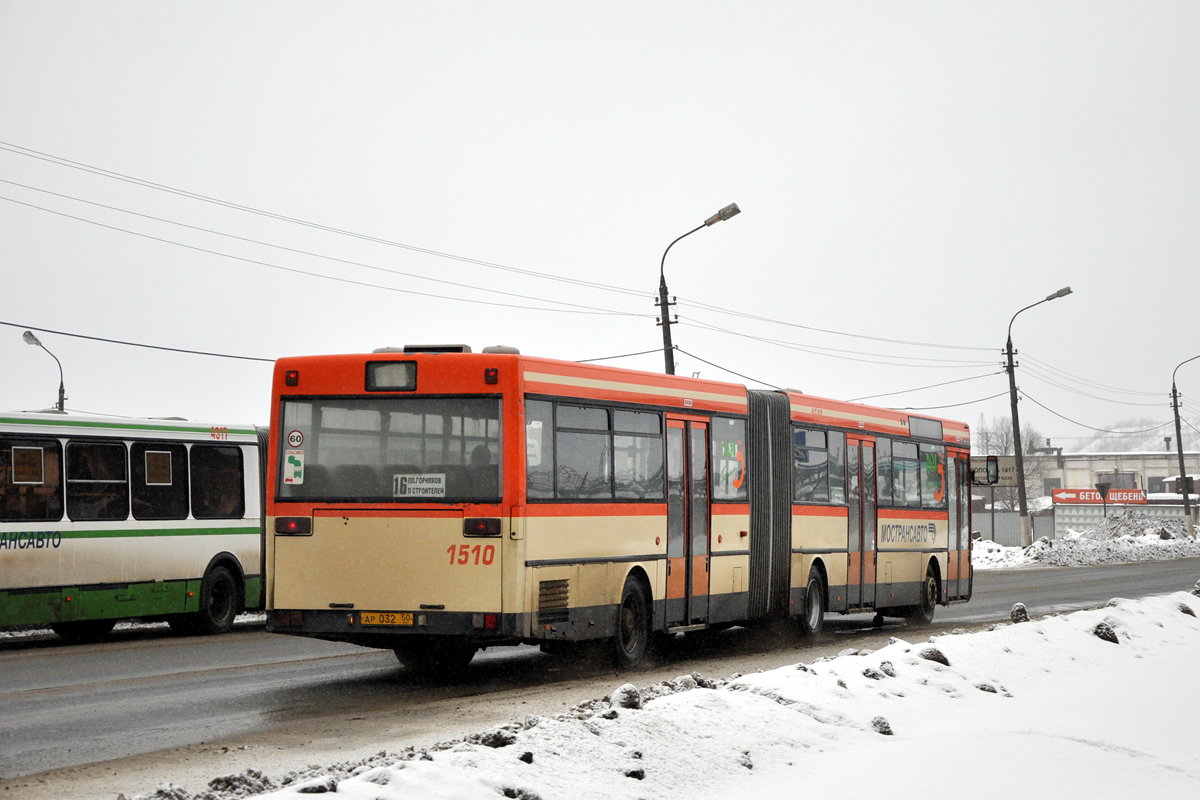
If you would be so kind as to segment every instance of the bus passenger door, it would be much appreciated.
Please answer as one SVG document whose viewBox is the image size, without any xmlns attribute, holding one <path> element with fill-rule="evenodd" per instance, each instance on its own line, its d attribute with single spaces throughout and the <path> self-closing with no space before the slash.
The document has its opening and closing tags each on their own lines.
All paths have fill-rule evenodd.
<svg viewBox="0 0 1200 800">
<path fill-rule="evenodd" d="M 873 443 L 848 440 L 846 467 L 847 472 L 846 495 L 848 506 L 848 598 L 849 607 L 873 606 L 875 602 L 876 568 L 876 519 L 875 464 Z"/>
<path fill-rule="evenodd" d="M 949 550 L 949 560 L 951 576 L 957 578 L 956 582 L 949 587 L 948 598 L 953 599 L 969 598 L 971 593 L 970 541 L 970 509 L 971 495 L 969 459 L 963 457 L 955 458 L 947 458 L 949 473 L 947 479 L 947 486 L 952 488 L 948 500 L 950 537 Z"/>
<path fill-rule="evenodd" d="M 959 531 L 960 597 L 970 598 L 973 590 L 973 574 L 970 560 L 972 543 L 971 516 L 971 490 L 969 457 L 963 457 L 958 459 L 959 511 Z"/>
<path fill-rule="evenodd" d="M 859 444 L 850 439 L 847 443 L 846 466 L 846 499 L 848 506 L 848 541 L 847 548 L 848 566 L 847 581 L 848 605 L 852 608 L 862 605 L 862 570 L 861 551 L 862 547 L 859 469 Z"/>
<path fill-rule="evenodd" d="M 958 515 L 960 506 L 958 500 L 960 489 L 957 477 L 958 461 L 951 455 L 946 461 L 945 485 L 947 490 L 948 528 L 948 544 L 947 573 L 945 583 L 945 599 L 950 600 L 960 596 L 960 583 L 961 577 L 959 556 L 960 536 Z"/>
<path fill-rule="evenodd" d="M 668 475 L 667 566 L 666 620 L 668 628 L 702 624 L 708 620 L 710 515 L 708 461 L 708 425 L 704 422 L 667 418 L 667 471 Z"/>
<path fill-rule="evenodd" d="M 863 591 L 862 606 L 874 606 L 876 599 L 877 560 L 876 555 L 876 535 L 877 527 L 875 479 L 875 460 L 873 443 L 863 442 L 861 448 L 860 466 L 861 476 L 861 539 L 862 543 L 861 554 L 863 569 L 862 579 Z"/>
</svg>

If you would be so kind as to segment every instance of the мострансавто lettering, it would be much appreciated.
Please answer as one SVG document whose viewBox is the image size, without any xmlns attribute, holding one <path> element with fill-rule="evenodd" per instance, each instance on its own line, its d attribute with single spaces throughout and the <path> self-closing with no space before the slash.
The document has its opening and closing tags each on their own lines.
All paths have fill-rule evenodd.
<svg viewBox="0 0 1200 800">
<path fill-rule="evenodd" d="M 936 537 L 936 526 L 932 523 L 910 523 L 906 524 L 888 523 L 880 526 L 879 542 L 884 543 L 901 543 L 916 544 L 933 542 Z"/>
<path fill-rule="evenodd" d="M 27 532 L 20 532 L 8 533 L 0 532 L 0 550 L 11 549 L 31 549 L 60 548 L 62 540 L 62 532 L 47 532 L 43 533 Z"/>
</svg>

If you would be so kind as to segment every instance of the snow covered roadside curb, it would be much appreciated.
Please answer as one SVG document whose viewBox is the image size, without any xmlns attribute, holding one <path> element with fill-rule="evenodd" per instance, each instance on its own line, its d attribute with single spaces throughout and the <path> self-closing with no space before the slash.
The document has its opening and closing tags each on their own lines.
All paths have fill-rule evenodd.
<svg viewBox="0 0 1200 800">
<path fill-rule="evenodd" d="M 586 703 L 553 718 L 533 718 L 422 751 L 408 751 L 271 779 L 253 771 L 218 779 L 198 795 L 170 785 L 142 798 L 229 800 L 265 791 L 278 800 L 323 792 L 364 800 L 403 798 L 710 798 L 754 795 L 759 800 L 797 796 L 798 791 L 836 796 L 885 793 L 890 797 L 928 798 L 931 786 L 960 787 L 975 797 L 1052 796 L 1192 798 L 1200 795 L 1200 766 L 1192 731 L 1200 704 L 1192 673 L 1200 657 L 1200 597 L 1178 593 L 1139 601 L 1115 600 L 1105 607 L 967 635 L 941 635 L 919 644 L 895 640 L 876 652 L 846 651 L 837 658 L 713 682 L 691 676 L 641 690 L 619 686 L 610 698 Z M 1108 627 L 1118 643 L 1099 637 Z"/>
</svg>

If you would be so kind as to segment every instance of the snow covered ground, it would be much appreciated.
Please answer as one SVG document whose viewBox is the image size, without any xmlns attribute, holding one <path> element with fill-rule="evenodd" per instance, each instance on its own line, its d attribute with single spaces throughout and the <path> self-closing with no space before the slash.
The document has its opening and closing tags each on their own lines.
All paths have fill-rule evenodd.
<svg viewBox="0 0 1200 800">
<path fill-rule="evenodd" d="M 987 540 L 977 540 L 973 546 L 972 563 L 975 570 L 1039 566 L 1085 566 L 1110 563 L 1124 563 L 1200 556 L 1200 540 L 1188 538 L 1185 534 L 1183 521 L 1153 518 L 1135 510 L 1109 517 L 1103 524 L 1082 532 L 1072 531 L 1062 539 L 1040 539 L 1027 548 L 1006 547 Z"/>
<path fill-rule="evenodd" d="M 896 640 L 875 652 L 847 650 L 837 657 L 756 674 L 711 680 L 691 674 L 653 687 L 614 686 L 612 694 L 551 718 L 530 718 L 421 751 L 384 752 L 365 760 L 270 777 L 254 771 L 215 779 L 196 794 L 169 784 L 142 798 L 226 800 L 261 793 L 279 800 L 329 792 L 358 800 L 414 798 L 709 798 L 883 795 L 916 800 L 953 790 L 977 798 L 1052 797 L 1193 799 L 1200 796 L 1200 755 L 1192 729 L 1200 712 L 1193 671 L 1200 658 L 1200 597 L 1182 593 L 1139 600 L 1112 600 L 1107 607 L 1016 624 L 999 624 L 984 632 L 939 634 L 920 642 Z"/>
</svg>

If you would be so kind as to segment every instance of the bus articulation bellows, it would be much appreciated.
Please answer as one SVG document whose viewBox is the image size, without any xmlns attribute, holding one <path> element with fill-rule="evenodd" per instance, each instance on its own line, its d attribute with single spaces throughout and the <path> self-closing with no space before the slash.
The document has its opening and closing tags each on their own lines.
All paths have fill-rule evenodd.
<svg viewBox="0 0 1200 800">
<path fill-rule="evenodd" d="M 806 633 L 820 632 L 826 612 L 870 612 L 928 622 L 937 606 L 971 598 L 969 430 L 965 424 L 789 392 L 757 391 L 734 384 L 530 357 L 511 349 L 435 346 L 386 349 L 369 354 L 285 358 L 275 364 L 267 484 L 267 629 L 394 650 L 402 662 L 422 670 L 461 670 L 480 647 L 609 639 L 618 666 L 637 665 L 652 642 L 666 634 L 793 616 Z"/>
<path fill-rule="evenodd" d="M 167 620 L 175 630 L 187 633 L 227 632 L 243 607 L 262 607 L 262 541 L 260 433 L 250 426 L 215 426 L 179 420 L 119 418 L 45 412 L 0 414 L 0 627 L 48 625 L 65 638 L 87 640 L 106 635 L 121 618 Z"/>
</svg>

